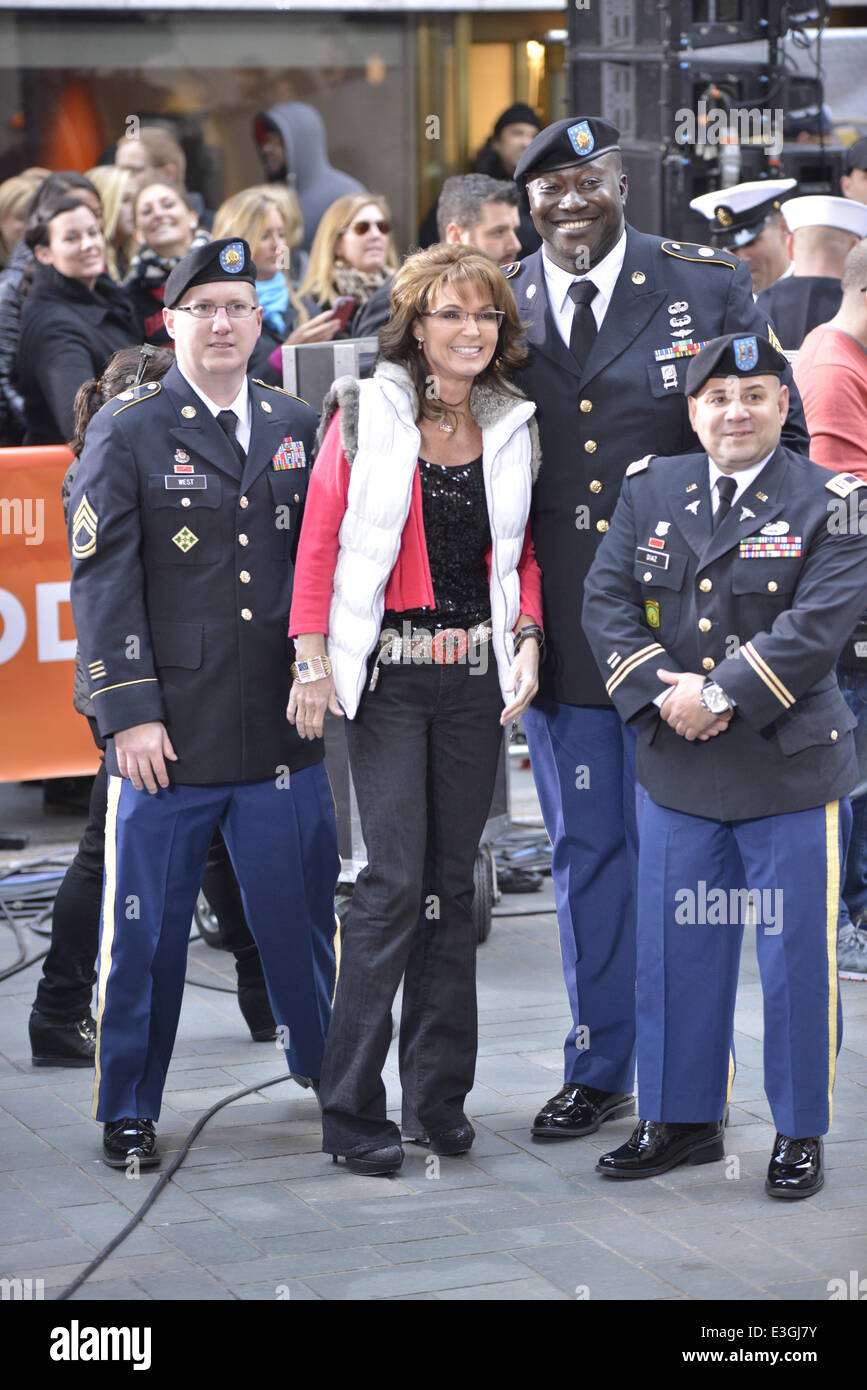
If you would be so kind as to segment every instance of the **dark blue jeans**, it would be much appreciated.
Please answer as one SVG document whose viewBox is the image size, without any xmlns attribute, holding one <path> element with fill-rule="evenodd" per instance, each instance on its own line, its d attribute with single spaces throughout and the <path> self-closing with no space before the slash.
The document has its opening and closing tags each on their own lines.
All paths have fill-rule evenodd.
<svg viewBox="0 0 867 1390">
<path fill-rule="evenodd" d="M 346 723 L 349 757 L 368 861 L 356 884 L 344 934 L 336 993 L 321 1077 L 324 1152 L 352 1155 L 400 1141 L 400 1131 L 387 1117 L 382 1072 L 391 1039 L 391 1009 L 400 981 L 404 979 L 399 1054 L 403 1098 L 402 1129 L 406 1137 L 419 1138 L 461 1125 L 465 1098 L 473 1084 L 477 1046 L 475 962 L 477 939 L 472 913 L 475 857 L 491 804 L 502 734 L 499 718 L 503 705 L 492 651 L 485 671 L 466 665 L 383 665 L 375 691 L 364 691 L 356 717 Z"/>
<path fill-rule="evenodd" d="M 853 822 L 852 831 L 846 863 L 841 897 L 840 926 L 841 931 L 867 909 L 867 794 L 858 795 L 858 787 L 852 799 Z M 838 665 L 837 673 L 842 694 L 858 721 L 855 736 L 859 776 L 859 784 L 867 781 L 867 673 L 849 671 Z"/>
</svg>

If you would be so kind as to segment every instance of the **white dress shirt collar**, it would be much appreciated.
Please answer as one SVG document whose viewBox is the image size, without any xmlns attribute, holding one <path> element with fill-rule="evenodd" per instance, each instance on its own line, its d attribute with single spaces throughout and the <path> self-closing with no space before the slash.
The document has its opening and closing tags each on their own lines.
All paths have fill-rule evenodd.
<svg viewBox="0 0 867 1390">
<path fill-rule="evenodd" d="M 241 388 L 229 407 L 218 405 L 212 399 L 184 374 L 180 367 L 178 367 L 180 374 L 206 407 L 215 419 L 222 410 L 229 409 L 235 413 L 239 422 L 236 428 L 236 437 L 246 453 L 248 453 L 251 433 L 251 412 L 249 388 L 247 377 L 243 378 Z"/>
<path fill-rule="evenodd" d="M 622 269 L 626 250 L 626 228 L 615 245 L 600 262 L 584 274 L 578 275 L 557 266 L 549 257 L 543 243 L 542 262 L 549 302 L 555 323 L 565 344 L 569 345 L 574 307 L 568 292 L 573 283 L 591 279 L 598 290 L 591 306 L 598 329 L 601 325 L 614 292 L 615 285 Z"/>
<path fill-rule="evenodd" d="M 753 483 L 776 451 L 776 448 L 759 462 L 747 469 L 740 470 L 733 474 L 725 475 L 712 458 L 708 455 L 709 481 L 713 511 L 716 512 L 719 502 L 719 497 L 716 486 L 720 478 L 726 476 L 731 476 L 735 479 L 737 487 L 732 500 L 732 506 Z"/>
</svg>

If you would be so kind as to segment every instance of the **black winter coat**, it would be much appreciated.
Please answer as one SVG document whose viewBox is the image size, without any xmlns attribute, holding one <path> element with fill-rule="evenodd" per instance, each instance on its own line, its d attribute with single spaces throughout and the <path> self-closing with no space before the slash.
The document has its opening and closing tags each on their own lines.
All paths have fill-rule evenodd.
<svg viewBox="0 0 867 1390">
<path fill-rule="evenodd" d="M 22 304 L 21 286 L 26 267 L 33 259 L 32 252 L 22 240 L 14 249 L 7 266 L 0 274 L 0 447 L 11 447 L 19 445 L 23 439 L 26 421 L 24 400 L 16 380 L 16 367 L 20 338 L 20 327 Z"/>
<path fill-rule="evenodd" d="M 133 311 L 127 294 L 106 275 L 100 275 L 92 292 L 79 282 L 58 273 L 53 267 L 38 265 L 35 272 L 33 286 L 24 304 L 16 375 L 25 401 L 26 418 L 25 445 L 61 444 L 71 438 L 74 426 L 73 401 L 80 384 L 100 375 L 115 352 L 140 341 Z"/>
</svg>

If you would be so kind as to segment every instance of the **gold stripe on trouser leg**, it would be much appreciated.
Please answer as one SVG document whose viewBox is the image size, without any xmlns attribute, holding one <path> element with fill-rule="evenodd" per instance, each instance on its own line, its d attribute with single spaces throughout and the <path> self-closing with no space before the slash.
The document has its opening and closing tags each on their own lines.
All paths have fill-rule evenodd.
<svg viewBox="0 0 867 1390">
<path fill-rule="evenodd" d="M 97 1007 L 97 1026 L 95 1060 L 95 1075 L 92 1116 L 97 1117 L 101 1067 L 101 1028 L 107 984 L 112 961 L 112 952 L 115 924 L 116 878 L 117 857 L 116 848 L 117 811 L 123 780 L 120 776 L 109 776 L 105 830 L 105 879 L 102 914 L 102 936 L 99 961 Z"/>
<path fill-rule="evenodd" d="M 837 955 L 836 951 L 840 904 L 839 800 L 825 804 L 826 828 L 826 926 L 828 971 L 828 1028 L 829 1046 L 828 1069 L 828 1124 L 830 1128 L 832 1113 L 832 1094 L 836 1070 L 838 990 Z"/>
<path fill-rule="evenodd" d="M 734 1054 L 730 1048 L 729 1055 L 729 1059 L 727 1083 L 726 1098 L 726 1104 L 730 1103 L 735 1073 L 735 1063 Z"/>
</svg>

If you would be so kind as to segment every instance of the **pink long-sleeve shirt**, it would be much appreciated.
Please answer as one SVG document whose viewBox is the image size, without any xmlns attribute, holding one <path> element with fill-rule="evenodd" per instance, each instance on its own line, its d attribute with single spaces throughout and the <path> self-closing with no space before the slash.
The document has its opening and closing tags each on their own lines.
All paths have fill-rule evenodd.
<svg viewBox="0 0 867 1390">
<path fill-rule="evenodd" d="M 290 638 L 305 633 L 327 633 L 334 574 L 339 550 L 339 531 L 348 503 L 350 467 L 340 443 L 340 413 L 339 409 L 330 423 L 309 480 L 303 524 L 296 559 L 289 629 Z M 434 607 L 435 602 L 424 531 L 420 475 L 417 469 L 413 480 L 410 509 L 403 530 L 397 560 L 385 587 L 385 608 L 395 612 Z M 541 573 L 536 559 L 528 522 L 518 569 L 520 588 L 520 612 L 542 625 Z M 489 546 L 486 559 L 489 580 L 492 550 Z"/>
</svg>

